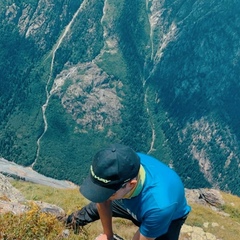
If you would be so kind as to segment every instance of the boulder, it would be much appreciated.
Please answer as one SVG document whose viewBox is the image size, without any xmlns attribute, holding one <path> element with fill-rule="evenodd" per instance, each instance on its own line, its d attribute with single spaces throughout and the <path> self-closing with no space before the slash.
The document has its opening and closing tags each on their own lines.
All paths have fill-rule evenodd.
<svg viewBox="0 0 240 240">
<path fill-rule="evenodd" d="M 24 196 L 17 189 L 12 186 L 8 179 L 4 175 L 0 174 L 0 214 L 11 212 L 15 214 L 20 214 L 25 212 L 29 210 L 30 206 L 30 202 L 33 202 L 38 205 L 42 212 L 45 212 L 54 215 L 59 219 L 60 219 L 65 216 L 65 213 L 63 209 L 55 205 L 47 203 L 40 201 L 30 201 L 24 198 Z"/>
</svg>

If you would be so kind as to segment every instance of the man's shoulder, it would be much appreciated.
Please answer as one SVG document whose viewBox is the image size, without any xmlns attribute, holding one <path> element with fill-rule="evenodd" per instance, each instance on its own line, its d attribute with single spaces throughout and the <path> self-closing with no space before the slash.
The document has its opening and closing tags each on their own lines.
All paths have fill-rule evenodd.
<svg viewBox="0 0 240 240">
<path fill-rule="evenodd" d="M 154 186 L 151 191 L 160 191 L 164 193 L 165 190 L 166 194 L 169 190 L 170 186 L 174 185 L 177 188 L 181 190 L 183 187 L 182 182 L 179 176 L 175 171 L 175 170 L 171 168 L 166 164 L 159 160 L 149 155 L 144 154 L 140 153 L 139 155 L 141 160 L 140 161 L 146 173 L 147 184 L 145 184 L 145 186 L 149 186 L 150 185 Z"/>
<path fill-rule="evenodd" d="M 138 152 L 137 153 L 140 158 L 141 163 L 143 161 L 148 161 L 153 162 L 151 161 L 155 162 L 155 161 L 159 162 L 161 161 L 152 156 L 144 153 Z"/>
<path fill-rule="evenodd" d="M 137 153 L 140 158 L 140 161 L 143 166 L 150 166 L 159 168 L 161 167 L 166 168 L 170 168 L 167 165 L 160 160 L 150 155 L 142 153 Z"/>
</svg>

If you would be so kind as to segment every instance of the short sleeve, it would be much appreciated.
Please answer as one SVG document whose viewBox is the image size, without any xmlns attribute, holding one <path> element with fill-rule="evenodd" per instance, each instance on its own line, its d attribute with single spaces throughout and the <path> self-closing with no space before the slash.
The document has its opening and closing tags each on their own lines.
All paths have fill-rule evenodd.
<svg viewBox="0 0 240 240">
<path fill-rule="evenodd" d="M 148 211 L 144 214 L 144 217 L 141 225 L 139 229 L 141 234 L 146 237 L 153 238 L 159 237 L 167 232 L 169 227 L 172 220 L 172 217 L 176 209 L 177 203 L 176 203 L 163 209 L 161 209 L 155 208 Z"/>
</svg>

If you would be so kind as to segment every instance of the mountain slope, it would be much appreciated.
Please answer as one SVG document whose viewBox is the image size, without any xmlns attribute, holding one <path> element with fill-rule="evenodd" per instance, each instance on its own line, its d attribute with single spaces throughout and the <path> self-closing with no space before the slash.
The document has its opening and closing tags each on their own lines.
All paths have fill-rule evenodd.
<svg viewBox="0 0 240 240">
<path fill-rule="evenodd" d="M 174 168 L 181 176 L 187 188 L 216 187 L 240 195 L 239 180 L 239 140 L 240 136 L 239 127 L 240 117 L 238 113 L 240 84 L 238 80 L 239 72 L 239 26 L 238 1 L 185 1 L 181 0 L 149 1 L 106 1 L 87 0 L 81 1 L 51 0 L 34 2 L 29 0 L 23 2 L 8 0 L 0 4 L 1 37 L 0 42 L 0 104 L 2 110 L 0 114 L 0 151 L 2 157 L 22 165 L 31 167 L 41 173 L 54 178 L 71 180 L 79 185 L 86 175 L 91 157 L 96 150 L 110 142 L 121 142 L 130 146 L 137 151 L 147 152 L 157 157 Z"/>
</svg>

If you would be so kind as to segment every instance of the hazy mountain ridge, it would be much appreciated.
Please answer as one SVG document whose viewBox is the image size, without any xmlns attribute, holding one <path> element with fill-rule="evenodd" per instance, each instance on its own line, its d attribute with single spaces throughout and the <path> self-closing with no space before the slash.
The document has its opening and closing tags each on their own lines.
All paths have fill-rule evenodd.
<svg viewBox="0 0 240 240">
<path fill-rule="evenodd" d="M 34 163 L 34 169 L 49 176 L 60 179 L 67 179 L 79 183 L 88 170 L 87 166 L 94 151 L 108 142 L 119 141 L 129 145 L 138 151 L 148 152 L 174 167 L 179 172 L 187 187 L 208 187 L 212 186 L 239 194 L 239 128 L 240 117 L 238 113 L 240 85 L 238 81 L 239 71 L 238 67 L 239 57 L 238 43 L 239 31 L 238 1 L 174 1 L 86 1 L 42 1 L 34 2 L 29 0 L 24 2 L 8 1 L 1 3 L 1 32 L 9 38 L 2 38 L 0 44 L 13 43 L 2 49 L 1 70 L 1 109 L 5 109 L 1 114 L 2 122 L 1 126 L 0 147 L 2 157 L 28 166 Z M 9 47 L 16 50 L 15 56 L 8 51 Z M 10 25 L 13 32 L 6 32 Z M 20 45 L 12 40 L 17 38 Z M 4 61 L 9 57 L 10 64 Z"/>
</svg>

